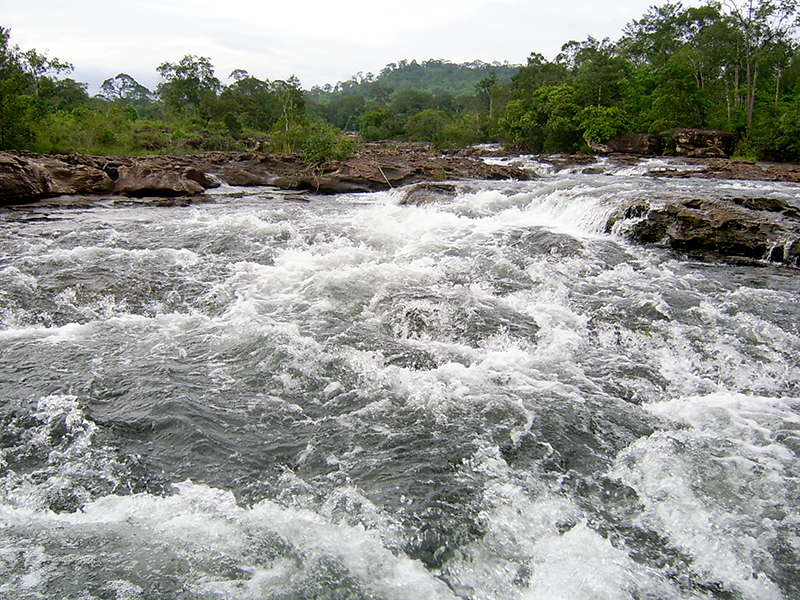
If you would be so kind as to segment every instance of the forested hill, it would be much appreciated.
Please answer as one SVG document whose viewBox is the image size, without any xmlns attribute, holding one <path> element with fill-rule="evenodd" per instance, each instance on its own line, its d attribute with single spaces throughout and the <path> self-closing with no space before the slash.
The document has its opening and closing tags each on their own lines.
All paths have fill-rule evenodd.
<svg viewBox="0 0 800 600">
<path fill-rule="evenodd" d="M 477 84 L 494 74 L 499 83 L 508 83 L 521 66 L 498 62 L 488 63 L 478 60 L 467 63 L 454 63 L 449 61 L 433 59 L 421 62 L 402 60 L 397 63 L 390 63 L 377 74 L 359 72 L 348 80 L 334 85 L 316 86 L 307 94 L 321 103 L 344 96 L 360 96 L 366 98 L 378 97 L 382 94 L 411 90 L 439 95 L 448 94 L 455 97 L 475 95 Z"/>
</svg>

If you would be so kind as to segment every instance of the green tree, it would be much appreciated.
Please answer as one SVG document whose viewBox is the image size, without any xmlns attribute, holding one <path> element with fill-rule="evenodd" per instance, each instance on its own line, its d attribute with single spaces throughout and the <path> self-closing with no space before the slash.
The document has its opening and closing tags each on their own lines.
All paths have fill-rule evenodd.
<svg viewBox="0 0 800 600">
<path fill-rule="evenodd" d="M 362 138 L 366 141 L 401 139 L 405 134 L 405 120 L 399 117 L 394 111 L 389 108 L 373 106 L 364 113 L 361 118 L 361 125 L 360 130 Z"/>
<path fill-rule="evenodd" d="M 153 103 L 154 96 L 150 90 L 136 81 L 133 77 L 125 73 L 120 73 L 113 78 L 106 79 L 101 85 L 98 96 L 105 101 L 125 106 L 129 105 L 137 109 L 137 114 L 143 115 L 144 110 Z"/>
<path fill-rule="evenodd" d="M 531 94 L 537 89 L 544 86 L 558 85 L 567 81 L 569 74 L 566 64 L 559 62 L 549 62 L 542 54 L 532 53 L 527 60 L 527 65 L 520 68 L 512 78 L 512 89 L 521 94 Z"/>
<path fill-rule="evenodd" d="M 0 148 L 19 148 L 30 147 L 35 138 L 35 130 L 38 122 L 47 111 L 63 107 L 70 107 L 86 101 L 85 86 L 70 79 L 61 81 L 55 79 L 55 76 L 72 70 L 72 65 L 57 59 L 52 59 L 34 50 L 21 51 L 17 45 L 12 46 L 10 42 L 10 30 L 0 27 Z"/>
<path fill-rule="evenodd" d="M 630 67 L 628 62 L 619 54 L 617 46 L 607 38 L 601 41 L 589 37 L 585 42 L 571 41 L 564 45 L 558 58 L 571 72 L 570 84 L 575 90 L 577 102 L 584 105 L 609 106 L 619 103 L 621 99 L 620 83 L 627 75 Z"/>
<path fill-rule="evenodd" d="M 408 139 L 412 141 L 429 141 L 437 143 L 441 143 L 445 129 L 450 121 L 447 115 L 443 111 L 432 109 L 426 109 L 414 115 L 407 120 L 405 128 Z"/>
<path fill-rule="evenodd" d="M 281 103 L 270 82 L 251 76 L 244 70 L 238 69 L 231 73 L 234 83 L 224 88 L 219 97 L 219 109 L 225 119 L 228 114 L 233 115 L 242 126 L 259 131 L 268 132 L 280 119 L 283 113 Z M 232 117 L 227 117 L 229 123 L 233 123 Z"/>
<path fill-rule="evenodd" d="M 167 111 L 177 117 L 192 117 L 201 115 L 201 105 L 204 103 L 208 105 L 216 99 L 216 95 L 221 86 L 220 82 L 216 77 L 210 59 L 193 55 L 186 55 L 177 63 L 164 62 L 156 69 L 162 80 L 158 85 L 157 92 Z"/>
<path fill-rule="evenodd" d="M 508 103 L 498 119 L 498 123 L 502 136 L 507 143 L 526 151 L 541 152 L 543 148 L 542 136 L 542 127 L 534 110 L 526 100 L 516 99 Z"/>
<path fill-rule="evenodd" d="M 33 98 L 30 94 L 32 87 L 32 77 L 24 70 L 22 57 L 18 46 L 10 46 L 10 33 L 8 29 L 0 28 L 0 149 L 6 149 L 26 146 L 33 138 L 33 129 L 28 114 L 33 102 Z"/>
<path fill-rule="evenodd" d="M 627 118 L 622 109 L 618 107 L 609 107 L 587 106 L 577 116 L 578 126 L 584 140 L 604 143 L 615 136 L 625 132 L 629 126 Z"/>
<path fill-rule="evenodd" d="M 498 82 L 498 80 L 496 72 L 492 71 L 488 76 L 480 81 L 476 86 L 479 94 L 484 97 L 487 104 L 489 117 L 493 119 L 494 113 L 494 98 L 493 94 Z"/>
<path fill-rule="evenodd" d="M 745 73 L 745 110 L 747 131 L 752 132 L 756 100 L 757 90 L 763 68 L 771 55 L 780 54 L 780 49 L 791 45 L 791 37 L 798 23 L 798 0 L 723 0 L 723 5 L 733 21 L 739 29 L 743 42 L 743 58 Z M 779 68 L 785 61 L 778 60 Z"/>
</svg>

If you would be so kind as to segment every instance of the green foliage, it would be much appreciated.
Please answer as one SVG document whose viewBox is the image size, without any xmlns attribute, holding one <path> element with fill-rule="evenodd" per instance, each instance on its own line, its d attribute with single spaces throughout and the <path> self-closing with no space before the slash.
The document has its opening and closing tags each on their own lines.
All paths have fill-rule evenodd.
<svg viewBox="0 0 800 600">
<path fill-rule="evenodd" d="M 362 115 L 360 132 L 362 137 L 365 141 L 388 140 L 394 140 L 402 138 L 405 134 L 405 124 L 402 118 L 400 117 L 391 109 L 374 106 Z"/>
<path fill-rule="evenodd" d="M 374 100 L 380 104 L 386 104 L 392 93 L 411 90 L 437 95 L 446 93 L 455 96 L 472 94 L 477 84 L 494 72 L 499 82 L 508 83 L 519 67 L 505 63 L 485 63 L 480 61 L 458 64 L 447 61 L 430 59 L 421 63 L 404 60 L 386 65 L 377 76 L 371 73 L 354 75 L 350 80 L 338 83 L 334 86 L 316 87 L 311 89 L 311 95 L 323 104 L 338 97 L 353 95 Z"/>
<path fill-rule="evenodd" d="M 336 98 L 324 104 L 313 103 L 311 109 L 316 114 L 325 119 L 333 125 L 345 131 L 354 131 L 359 129 L 361 121 L 361 117 L 366 111 L 366 102 L 364 97 L 352 95 Z"/>
<path fill-rule="evenodd" d="M 796 97 L 783 105 L 776 120 L 776 126 L 774 130 L 768 130 L 772 136 L 770 140 L 762 140 L 758 146 L 768 150 L 760 153 L 772 160 L 800 163 L 800 97 Z M 753 159 L 754 144 L 752 140 L 745 140 L 737 149 L 737 153 L 746 158 L 748 154 Z"/>
<path fill-rule="evenodd" d="M 132 123 L 119 107 L 91 107 L 83 104 L 68 111 L 51 112 L 44 117 L 34 147 L 37 151 L 45 153 L 59 153 L 78 152 L 92 154 L 109 154 L 124 153 L 130 149 L 129 139 L 132 129 Z"/>
<path fill-rule="evenodd" d="M 581 144 L 580 127 L 577 115 L 580 111 L 576 102 L 576 90 L 572 87 L 566 84 L 555 86 L 545 86 L 535 90 L 531 97 L 524 100 L 515 100 L 508 104 L 499 119 L 500 130 L 508 141 L 521 149 L 537 152 L 577 151 Z"/>
<path fill-rule="evenodd" d="M 34 136 L 32 116 L 34 112 L 33 79 L 25 69 L 24 59 L 18 47 L 10 45 L 10 32 L 6 29 L 0 28 L 0 149 L 5 149 L 19 147 L 27 147 Z"/>
<path fill-rule="evenodd" d="M 0 147 L 100 153 L 182 152 L 242 148 L 247 136 L 269 136 L 273 152 L 300 154 L 314 165 L 348 154 L 353 142 L 339 130 L 359 131 L 365 141 L 393 139 L 429 141 L 440 147 L 499 141 L 533 152 L 577 151 L 585 140 L 604 141 L 622 132 L 650 132 L 667 136 L 676 127 L 720 128 L 734 132 L 741 156 L 800 161 L 800 49 L 795 38 L 799 0 L 707 1 L 702 5 L 688 8 L 677 2 L 652 7 L 638 20 L 631 21 L 618 41 L 592 39 L 567 42 L 553 61 L 533 52 L 524 67 L 477 62 L 459 65 L 443 61 L 390 63 L 379 75 L 359 73 L 349 81 L 304 92 L 295 76 L 284 80 L 261 80 L 240 69 L 231 72 L 228 86 L 219 81 L 209 58 L 186 54 L 178 63 L 163 62 L 157 69 L 162 79 L 154 94 L 123 72 L 103 82 L 98 96 L 89 99 L 85 85 L 64 76 L 72 70 L 71 64 L 11 45 L 9 31 L 0 27 Z"/>
<path fill-rule="evenodd" d="M 584 140 L 591 141 L 605 142 L 617 135 L 628 131 L 628 125 L 626 116 L 621 108 L 617 107 L 588 106 L 581 111 L 578 116 L 578 126 Z"/>
<path fill-rule="evenodd" d="M 450 120 L 446 114 L 442 111 L 431 109 L 426 109 L 409 118 L 406 124 L 406 130 L 407 138 L 412 141 L 429 141 L 437 143 L 442 142 L 444 131 Z"/>
<path fill-rule="evenodd" d="M 158 85 L 158 93 L 168 112 L 174 117 L 183 117 L 199 115 L 212 102 L 221 86 L 220 82 L 215 76 L 213 67 L 208 57 L 200 57 L 193 55 L 186 55 L 177 63 L 164 62 L 156 69 L 163 81 Z"/>
<path fill-rule="evenodd" d="M 129 75 L 121 72 L 116 77 L 107 79 L 101 85 L 100 92 L 97 97 L 107 102 L 118 104 L 127 108 L 129 115 L 131 108 L 135 113 L 137 118 L 145 115 L 155 102 L 155 95 Z"/>
<path fill-rule="evenodd" d="M 446 123 L 439 139 L 435 142 L 437 146 L 444 147 L 465 147 L 489 141 L 492 137 L 488 132 L 491 124 L 487 117 L 477 114 L 471 114 L 467 115 L 462 115 Z"/>
<path fill-rule="evenodd" d="M 313 165 L 319 165 L 332 160 L 344 160 L 351 156 L 355 147 L 355 140 L 345 135 L 338 129 L 326 123 L 319 122 L 312 125 L 302 143 L 302 151 L 301 156 L 303 161 Z"/>
<path fill-rule="evenodd" d="M 541 131 L 541 127 L 535 113 L 524 100 L 518 99 L 508 103 L 498 120 L 499 129 L 507 142 L 520 149 L 535 152 L 541 152 L 543 147 Z"/>
</svg>

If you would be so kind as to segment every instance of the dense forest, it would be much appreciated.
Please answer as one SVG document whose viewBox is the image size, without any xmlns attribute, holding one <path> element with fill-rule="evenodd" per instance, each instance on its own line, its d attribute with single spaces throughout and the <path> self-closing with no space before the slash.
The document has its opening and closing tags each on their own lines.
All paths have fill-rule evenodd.
<svg viewBox="0 0 800 600">
<path fill-rule="evenodd" d="M 479 62 L 456 64 L 441 60 L 390 63 L 378 75 L 357 73 L 348 81 L 304 91 L 296 77 L 271 81 L 259 79 L 240 69 L 230 74 L 228 85 L 222 85 L 209 58 L 189 54 L 176 63 L 165 62 L 156 68 L 161 81 L 152 92 L 124 73 L 104 81 L 98 94 L 90 98 L 86 85 L 69 78 L 73 65 L 12 44 L 10 30 L 0 28 L 0 149 L 27 149 L 45 153 L 74 151 L 98 154 L 172 153 L 243 148 L 255 138 L 275 152 L 300 152 L 309 163 L 343 157 L 352 151 L 354 131 L 364 140 L 429 141 L 443 148 L 495 141 L 529 152 L 577 152 L 626 132 L 656 133 L 667 139 L 675 127 L 717 128 L 735 133 L 738 157 L 800 161 L 800 46 L 797 39 L 798 0 L 725 0 L 687 8 L 679 2 L 655 6 L 626 26 L 620 39 L 568 41 L 553 60 L 532 52 L 525 66 Z"/>
</svg>

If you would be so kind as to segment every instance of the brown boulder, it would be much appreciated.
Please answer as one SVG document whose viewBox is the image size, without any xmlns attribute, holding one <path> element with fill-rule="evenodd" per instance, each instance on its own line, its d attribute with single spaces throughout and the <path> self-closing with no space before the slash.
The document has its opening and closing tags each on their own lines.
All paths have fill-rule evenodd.
<svg viewBox="0 0 800 600">
<path fill-rule="evenodd" d="M 711 157 L 719 157 L 723 158 L 729 156 L 733 151 L 735 139 L 733 133 L 717 130 L 681 128 L 673 130 L 672 138 L 675 143 L 675 151 L 678 156 L 693 156 L 706 158 Z"/>
<path fill-rule="evenodd" d="M 105 172 L 95 167 L 81 164 L 70 165 L 58 159 L 44 156 L 36 160 L 47 172 L 50 180 L 49 195 L 101 194 L 111 193 L 114 189 L 114 183 Z"/>
<path fill-rule="evenodd" d="M 684 251 L 768 261 L 800 266 L 800 213 L 779 199 L 726 199 L 720 198 L 679 201 L 667 201 L 663 206 L 655 206 L 643 201 L 628 206 L 610 220 L 607 227 L 636 242 L 658 244 Z"/>
<path fill-rule="evenodd" d="M 0 152 L 0 199 L 4 202 L 30 201 L 50 196 L 84 194 L 99 194 L 110 193 L 114 188 L 114 183 L 105 172 L 92 166 L 80 164 L 72 165 L 53 157 L 4 152 Z"/>
<path fill-rule="evenodd" d="M 238 167 L 223 167 L 217 174 L 230 186 L 242 187 L 259 186 L 268 185 L 270 181 L 266 177 Z"/>
<path fill-rule="evenodd" d="M 644 155 L 655 155 L 661 150 L 661 137 L 655 134 L 643 133 L 633 133 L 614 137 L 605 144 L 608 150 L 613 153 L 622 153 Z"/>
<path fill-rule="evenodd" d="M 357 157 L 344 162 L 333 161 L 326 164 L 322 171 L 305 170 L 292 176 L 277 177 L 272 184 L 284 189 L 306 190 L 322 194 L 358 193 L 384 190 L 402 185 L 414 179 L 415 169 L 407 165 L 388 161 L 382 157 L 376 160 L 370 159 L 366 160 Z"/>
<path fill-rule="evenodd" d="M 195 167 L 189 166 L 184 169 L 183 176 L 185 179 L 193 181 L 197 183 L 205 189 L 214 188 L 221 186 L 218 182 L 210 180 L 202 171 Z"/>
<path fill-rule="evenodd" d="M 695 149 L 690 151 L 685 156 L 692 158 L 727 158 L 725 152 L 721 148 L 714 146 Z"/>
<path fill-rule="evenodd" d="M 115 184 L 114 193 L 135 197 L 164 197 L 189 196 L 201 193 L 206 189 L 194 179 L 187 178 L 184 171 L 176 169 L 170 165 L 149 164 L 145 163 L 118 166 L 118 178 Z"/>
<path fill-rule="evenodd" d="M 50 185 L 46 170 L 40 165 L 26 157 L 12 153 L 0 152 L 0 202 L 4 203 L 20 201 L 34 200 L 49 195 Z"/>
</svg>

